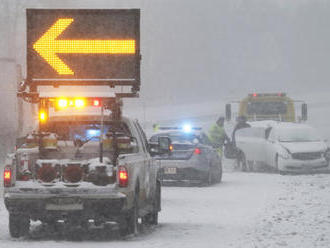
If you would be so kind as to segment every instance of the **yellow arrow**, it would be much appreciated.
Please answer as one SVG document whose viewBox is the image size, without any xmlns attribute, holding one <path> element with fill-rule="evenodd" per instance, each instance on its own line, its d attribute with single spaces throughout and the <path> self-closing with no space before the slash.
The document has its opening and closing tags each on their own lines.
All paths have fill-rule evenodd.
<svg viewBox="0 0 330 248">
<path fill-rule="evenodd" d="M 48 31 L 42 35 L 42 36 L 38 41 L 34 43 L 33 48 L 37 51 L 39 55 L 47 61 L 49 65 L 53 67 L 60 75 L 74 75 L 74 71 L 73 71 L 56 55 L 60 53 L 67 54 L 100 54 L 135 54 L 135 40 L 56 40 L 56 38 L 75 20 L 71 18 L 65 19 L 58 19 L 54 25 L 50 27 Z"/>
</svg>

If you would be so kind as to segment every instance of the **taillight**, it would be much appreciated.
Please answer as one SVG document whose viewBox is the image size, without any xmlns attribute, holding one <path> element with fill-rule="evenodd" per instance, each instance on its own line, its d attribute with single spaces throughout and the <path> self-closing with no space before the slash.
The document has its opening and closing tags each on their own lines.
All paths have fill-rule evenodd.
<svg viewBox="0 0 330 248">
<path fill-rule="evenodd" d="M 6 166 L 4 169 L 4 187 L 10 187 L 11 185 L 12 173 L 11 168 L 10 166 Z"/>
<path fill-rule="evenodd" d="M 197 155 L 201 154 L 201 150 L 199 148 L 195 148 L 194 153 L 196 155 Z"/>
<path fill-rule="evenodd" d="M 118 175 L 119 187 L 127 187 L 128 185 L 128 173 L 127 169 L 123 166 L 120 166 L 118 169 Z"/>
</svg>

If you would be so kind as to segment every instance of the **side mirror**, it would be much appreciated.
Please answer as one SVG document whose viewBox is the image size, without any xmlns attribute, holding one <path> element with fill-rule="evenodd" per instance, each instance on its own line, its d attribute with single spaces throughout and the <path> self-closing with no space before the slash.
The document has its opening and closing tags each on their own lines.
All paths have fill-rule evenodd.
<svg viewBox="0 0 330 248">
<path fill-rule="evenodd" d="M 301 112 L 302 118 L 301 116 L 302 121 L 307 121 L 307 115 L 308 117 L 307 109 L 307 105 L 308 104 L 304 103 L 303 102 Z"/>
<path fill-rule="evenodd" d="M 171 139 L 168 137 L 159 137 L 158 140 L 159 152 L 162 154 L 167 154 L 165 153 L 169 154 L 171 152 L 172 148 L 171 143 Z"/>
<path fill-rule="evenodd" d="M 229 121 L 231 120 L 231 114 L 232 116 L 231 111 L 231 104 L 226 104 L 225 106 L 225 110 L 226 120 Z"/>
<path fill-rule="evenodd" d="M 172 150 L 171 141 L 169 137 L 158 137 L 158 141 L 156 144 L 155 142 L 149 143 L 149 152 L 151 156 L 161 155 L 166 154 L 170 154 L 171 150 Z"/>
</svg>

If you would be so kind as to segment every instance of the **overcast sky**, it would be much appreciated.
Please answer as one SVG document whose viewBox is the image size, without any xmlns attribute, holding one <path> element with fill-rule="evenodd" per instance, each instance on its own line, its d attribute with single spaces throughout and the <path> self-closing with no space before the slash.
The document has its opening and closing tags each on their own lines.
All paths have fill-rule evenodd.
<svg viewBox="0 0 330 248">
<path fill-rule="evenodd" d="M 25 70 L 26 52 L 25 8 L 141 8 L 142 85 L 141 96 L 137 105 L 143 103 L 147 107 L 157 105 L 168 105 L 173 108 L 177 105 L 204 104 L 206 110 L 211 103 L 222 105 L 218 109 L 223 109 L 223 103 L 229 99 L 238 100 L 250 92 L 287 92 L 294 98 L 300 97 L 306 99 L 311 95 L 324 94 L 330 90 L 329 80 L 330 52 L 330 1 L 312 0 L 191 0 L 124 0 L 82 1 L 74 0 L 58 1 L 46 0 L 41 1 L 33 0 L 0 0 L 0 58 L 11 58 Z M 15 82 L 12 63 L 1 61 L 0 79 Z M 0 88 L 3 95 L 8 87 L 3 83 Z M 1 97 L 4 102 L 6 97 Z M 13 93 L 10 99 L 14 99 Z"/>
<path fill-rule="evenodd" d="M 8 30 L 8 26 L 16 25 L 7 37 L 15 35 L 17 49 L 13 50 L 12 37 L 1 43 L 5 49 L 0 49 L 0 54 L 14 56 L 19 64 L 25 64 L 25 7 L 50 8 L 121 8 L 138 7 L 142 9 L 141 19 L 142 71 L 142 96 L 158 103 L 174 102 L 183 103 L 207 100 L 254 91 L 288 91 L 292 93 L 304 91 L 329 90 L 330 34 L 330 2 L 314 0 L 304 1 L 252 0 L 248 1 L 228 0 L 212 0 L 200 1 L 190 0 L 108 1 L 15 1 L 1 0 L 1 20 L 2 30 Z M 3 7 L 6 2 L 10 2 L 9 10 Z M 4 20 L 9 18 L 10 23 Z"/>
</svg>

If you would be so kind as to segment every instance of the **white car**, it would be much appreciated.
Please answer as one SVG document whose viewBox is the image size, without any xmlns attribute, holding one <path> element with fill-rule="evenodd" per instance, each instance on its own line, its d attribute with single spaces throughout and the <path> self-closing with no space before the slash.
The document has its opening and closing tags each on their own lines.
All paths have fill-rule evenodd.
<svg viewBox="0 0 330 248">
<path fill-rule="evenodd" d="M 320 137 L 315 129 L 308 125 L 296 123 L 270 122 L 260 122 L 255 124 L 251 123 L 251 127 L 238 130 L 235 135 L 236 143 L 239 152 L 238 161 L 244 168 L 248 167 L 252 170 L 254 164 L 259 163 L 269 166 L 280 172 L 309 172 L 327 169 L 329 164 L 328 157 L 328 148 L 326 143 Z"/>
</svg>

